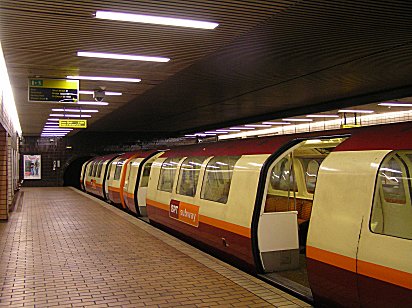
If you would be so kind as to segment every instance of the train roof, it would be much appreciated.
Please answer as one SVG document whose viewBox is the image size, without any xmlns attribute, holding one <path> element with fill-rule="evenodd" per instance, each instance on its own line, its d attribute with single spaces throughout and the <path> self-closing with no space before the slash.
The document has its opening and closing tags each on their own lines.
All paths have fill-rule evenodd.
<svg viewBox="0 0 412 308">
<path fill-rule="evenodd" d="M 109 160 L 118 156 L 119 156 L 119 153 L 115 153 L 117 154 L 109 154 L 101 156 L 94 157 L 92 161 L 102 161 Z"/>
<path fill-rule="evenodd" d="M 120 155 L 118 158 L 122 159 L 126 159 L 130 158 L 134 156 L 137 157 L 141 157 L 145 158 L 151 155 L 156 152 L 159 152 L 156 150 L 141 150 L 139 151 L 127 152 Z"/>
<path fill-rule="evenodd" d="M 387 149 L 399 150 L 412 148 L 412 122 L 402 122 L 404 123 L 388 124 L 356 128 L 313 132 L 255 138 L 231 140 L 211 143 L 203 143 L 181 146 L 173 148 L 163 153 L 161 157 L 176 157 L 199 156 L 233 156 L 244 155 L 267 154 L 273 153 L 281 147 L 292 140 L 301 139 L 341 136 L 349 135 L 351 137 L 339 145 L 334 151 L 384 150 Z"/>
</svg>

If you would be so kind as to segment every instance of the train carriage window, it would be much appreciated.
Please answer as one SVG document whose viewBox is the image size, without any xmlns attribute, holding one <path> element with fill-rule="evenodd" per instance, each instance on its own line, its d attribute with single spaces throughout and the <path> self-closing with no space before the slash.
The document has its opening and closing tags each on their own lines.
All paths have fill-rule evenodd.
<svg viewBox="0 0 412 308">
<path fill-rule="evenodd" d="M 110 178 L 110 175 L 112 167 L 115 163 L 116 162 L 113 162 L 109 164 L 108 169 L 107 176 L 107 180 L 111 179 Z"/>
<path fill-rule="evenodd" d="M 94 165 L 95 167 L 96 161 L 94 161 L 90 164 L 89 175 L 91 177 L 93 175 Z"/>
<path fill-rule="evenodd" d="M 146 163 L 144 167 L 141 182 L 140 187 L 148 187 L 149 178 L 150 174 L 150 171 L 152 166 L 152 162 L 148 162 L 150 163 Z"/>
<path fill-rule="evenodd" d="M 409 239 L 412 239 L 412 224 L 411 185 L 412 178 L 410 177 L 412 171 L 411 154 L 406 154 L 402 151 L 396 151 L 389 154 L 383 161 L 378 171 L 376 182 L 375 192 L 370 221 L 370 228 L 372 232 L 385 235 Z"/>
<path fill-rule="evenodd" d="M 181 158 L 167 158 L 163 163 L 161 167 L 160 175 L 159 177 L 158 190 L 169 192 L 172 192 L 173 184 L 176 171 L 179 162 Z"/>
<path fill-rule="evenodd" d="M 207 165 L 205 174 L 204 176 L 201 194 L 201 198 L 204 199 L 221 203 L 227 203 L 234 168 L 235 164 L 239 160 L 240 156 L 221 156 L 219 157 L 215 157 L 209 161 Z"/>
<path fill-rule="evenodd" d="M 181 195 L 191 196 L 191 197 L 195 196 L 198 179 L 200 171 L 202 164 L 207 157 L 189 157 L 183 161 L 182 166 L 181 164 L 180 170 L 177 189 L 177 193 Z"/>
<path fill-rule="evenodd" d="M 98 165 L 97 172 L 96 171 L 96 176 L 100 178 L 101 176 L 102 169 L 103 163 L 103 161 L 100 161 Z"/>
<path fill-rule="evenodd" d="M 270 182 L 272 189 L 276 190 L 287 191 L 293 190 L 293 185 L 296 192 L 297 190 L 297 186 L 294 180 L 294 173 L 292 172 L 292 168 L 289 157 L 285 157 L 278 163 L 273 167 L 270 178 Z"/>
<path fill-rule="evenodd" d="M 117 162 L 116 167 L 114 174 L 114 178 L 112 179 L 116 180 L 120 180 L 121 172 L 123 166 L 125 162 L 125 159 L 121 159 Z"/>
<path fill-rule="evenodd" d="M 322 163 L 323 159 L 322 159 L 303 158 L 299 160 L 302 162 L 304 173 L 305 181 L 307 192 L 312 194 L 314 193 L 317 179 L 317 177 L 320 165 Z"/>
</svg>

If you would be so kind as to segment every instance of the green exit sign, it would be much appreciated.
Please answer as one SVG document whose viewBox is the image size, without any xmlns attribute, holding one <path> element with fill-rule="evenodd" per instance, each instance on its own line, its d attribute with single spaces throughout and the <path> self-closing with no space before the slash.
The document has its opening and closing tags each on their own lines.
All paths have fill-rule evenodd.
<svg viewBox="0 0 412 308">
<path fill-rule="evenodd" d="M 31 81 L 31 86 L 38 86 L 42 87 L 43 85 L 43 80 L 41 79 L 37 80 L 39 79 L 33 79 L 29 80 Z"/>
</svg>

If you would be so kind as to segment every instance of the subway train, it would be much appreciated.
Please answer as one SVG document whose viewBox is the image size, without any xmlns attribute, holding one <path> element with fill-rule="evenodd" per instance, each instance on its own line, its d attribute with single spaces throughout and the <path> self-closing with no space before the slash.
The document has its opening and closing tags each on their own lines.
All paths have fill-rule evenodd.
<svg viewBox="0 0 412 308">
<path fill-rule="evenodd" d="M 97 157 L 86 162 L 83 166 L 80 178 L 84 190 L 149 221 L 154 225 L 178 235 L 231 263 L 260 275 L 291 282 L 292 290 L 296 285 L 310 290 L 316 306 L 372 307 L 412 307 L 412 122 L 357 128 L 235 140 L 180 146 L 166 150 L 160 149 Z"/>
</svg>

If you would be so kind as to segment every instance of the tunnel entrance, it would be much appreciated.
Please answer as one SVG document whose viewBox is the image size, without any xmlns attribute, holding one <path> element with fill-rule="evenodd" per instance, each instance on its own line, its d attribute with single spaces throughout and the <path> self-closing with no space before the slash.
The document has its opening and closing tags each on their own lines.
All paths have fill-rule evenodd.
<svg viewBox="0 0 412 308">
<path fill-rule="evenodd" d="M 64 182 L 63 185 L 66 186 L 71 186 L 80 189 L 80 178 L 81 170 L 83 163 L 84 163 L 91 158 L 93 157 L 91 156 L 85 156 L 77 158 L 70 163 L 65 170 L 63 177 Z"/>
</svg>

